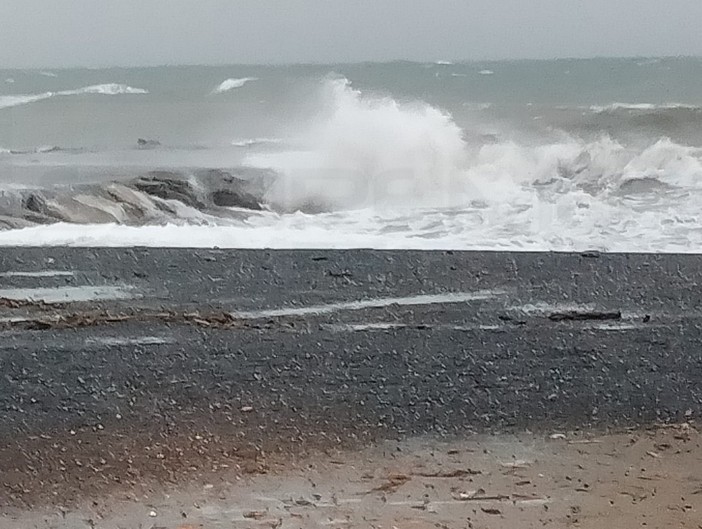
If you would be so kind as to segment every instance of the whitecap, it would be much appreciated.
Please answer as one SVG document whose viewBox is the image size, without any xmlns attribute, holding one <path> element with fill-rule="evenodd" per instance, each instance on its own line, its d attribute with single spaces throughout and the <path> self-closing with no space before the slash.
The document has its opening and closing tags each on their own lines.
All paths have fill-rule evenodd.
<svg viewBox="0 0 702 529">
<path fill-rule="evenodd" d="M 93 85 L 73 90 L 57 92 L 56 95 L 64 96 L 90 94 L 111 95 L 140 94 L 138 95 L 149 94 L 148 90 L 140 88 L 136 88 L 123 84 L 109 83 L 107 84 Z"/>
<path fill-rule="evenodd" d="M 109 84 L 92 85 L 72 90 L 68 90 L 53 92 L 46 92 L 38 94 L 24 94 L 0 96 L 0 109 L 24 105 L 56 97 L 63 97 L 94 94 L 99 95 L 138 95 L 149 94 L 148 90 L 132 87 L 124 84 L 108 83 Z"/>
<path fill-rule="evenodd" d="M 595 105 L 591 106 L 590 110 L 595 113 L 602 113 L 615 112 L 621 110 L 634 112 L 639 111 L 645 112 L 646 111 L 671 110 L 702 110 L 702 107 L 694 105 L 679 103 L 665 103 L 661 104 L 643 103 L 624 103 L 617 102 L 601 106 Z"/>
<path fill-rule="evenodd" d="M 219 94 L 227 92 L 231 90 L 243 87 L 246 84 L 250 82 L 256 81 L 259 79 L 254 77 L 247 77 L 245 78 L 229 78 L 224 81 L 217 87 L 212 91 L 212 94 Z"/>
<path fill-rule="evenodd" d="M 248 138 L 250 139 L 235 140 L 231 142 L 231 145 L 237 147 L 250 147 L 258 145 L 274 144 L 278 144 L 282 143 L 282 140 L 277 138 Z"/>
</svg>

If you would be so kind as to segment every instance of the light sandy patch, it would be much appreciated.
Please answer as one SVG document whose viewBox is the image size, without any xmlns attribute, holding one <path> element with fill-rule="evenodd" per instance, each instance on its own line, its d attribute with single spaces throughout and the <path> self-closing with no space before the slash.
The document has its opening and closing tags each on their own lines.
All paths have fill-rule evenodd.
<svg viewBox="0 0 702 529">
<path fill-rule="evenodd" d="M 331 453 L 289 462 L 284 467 L 274 466 L 265 475 L 246 475 L 234 466 L 210 475 L 205 482 L 193 483 L 179 490 L 164 491 L 154 487 L 115 498 L 90 500 L 83 509 L 71 510 L 58 506 L 42 511 L 6 513 L 0 520 L 0 528 L 50 527 L 60 529 L 92 527 L 110 529 L 129 527 L 180 529 L 329 527 L 414 528 L 488 528 L 492 529 L 577 527 L 582 529 L 660 527 L 700 528 L 702 517 L 702 453 L 700 434 L 689 424 L 613 435 L 568 434 L 473 437 L 448 442 L 425 439 L 387 443 L 357 452 Z"/>
</svg>

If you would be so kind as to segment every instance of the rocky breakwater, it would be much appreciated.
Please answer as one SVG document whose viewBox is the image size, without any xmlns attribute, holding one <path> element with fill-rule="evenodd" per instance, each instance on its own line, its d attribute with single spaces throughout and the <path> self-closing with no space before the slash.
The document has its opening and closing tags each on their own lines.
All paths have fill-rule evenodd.
<svg viewBox="0 0 702 529">
<path fill-rule="evenodd" d="M 131 225 L 158 224 L 185 222 L 215 223 L 239 219 L 249 211 L 261 210 L 263 206 L 263 197 L 272 175 L 262 171 L 252 171 L 245 175 L 233 174 L 223 170 L 200 170 L 194 172 L 152 171 L 132 179 L 76 186 L 60 186 L 38 189 L 24 189 L 0 190 L 0 229 L 9 229 L 61 222 L 84 224 L 91 223 L 117 223 Z"/>
</svg>

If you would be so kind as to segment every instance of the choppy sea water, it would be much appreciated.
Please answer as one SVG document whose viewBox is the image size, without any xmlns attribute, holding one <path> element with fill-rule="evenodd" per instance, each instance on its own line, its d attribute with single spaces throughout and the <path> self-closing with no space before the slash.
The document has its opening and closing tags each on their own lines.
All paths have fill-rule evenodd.
<svg viewBox="0 0 702 529">
<path fill-rule="evenodd" d="M 694 252 L 702 250 L 702 58 L 528 61 L 452 64 L 447 62 L 296 66 L 175 67 L 101 70 L 0 71 L 0 227 L 0 244 L 204 246 L 260 248 L 411 248 Z M 218 190 L 216 178 L 231 178 L 245 182 L 258 207 L 199 198 Z M 154 172 L 179 175 L 184 185 L 164 196 L 129 182 Z M 206 186 L 198 176 L 212 168 Z"/>
</svg>

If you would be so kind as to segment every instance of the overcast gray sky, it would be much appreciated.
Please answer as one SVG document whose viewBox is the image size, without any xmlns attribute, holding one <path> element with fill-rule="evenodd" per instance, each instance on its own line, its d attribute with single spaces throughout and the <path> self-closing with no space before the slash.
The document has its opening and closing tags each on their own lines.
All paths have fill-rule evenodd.
<svg viewBox="0 0 702 529">
<path fill-rule="evenodd" d="M 34 67 L 238 63 L 333 62 L 403 59 L 415 60 L 621 56 L 702 55 L 702 0 L 184 0 L 0 0 L 0 67 Z"/>
</svg>

